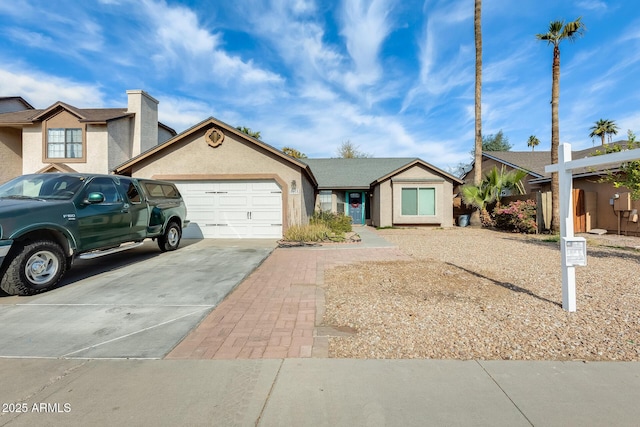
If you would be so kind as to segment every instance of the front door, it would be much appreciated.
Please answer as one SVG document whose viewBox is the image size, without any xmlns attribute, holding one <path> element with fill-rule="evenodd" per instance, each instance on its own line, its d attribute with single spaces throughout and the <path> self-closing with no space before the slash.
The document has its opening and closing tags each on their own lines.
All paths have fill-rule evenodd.
<svg viewBox="0 0 640 427">
<path fill-rule="evenodd" d="M 352 192 L 348 193 L 349 211 L 349 215 L 352 219 L 352 224 L 363 224 L 363 207 L 362 192 Z"/>
</svg>

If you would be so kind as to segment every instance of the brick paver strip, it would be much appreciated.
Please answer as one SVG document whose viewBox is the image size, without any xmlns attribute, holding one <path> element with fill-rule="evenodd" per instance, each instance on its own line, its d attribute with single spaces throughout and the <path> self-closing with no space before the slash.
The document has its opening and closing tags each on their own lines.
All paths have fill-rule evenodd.
<svg viewBox="0 0 640 427">
<path fill-rule="evenodd" d="M 367 248 L 357 247 L 341 248 L 337 245 L 330 248 L 278 248 L 243 282 L 221 303 L 179 344 L 167 355 L 167 359 L 232 359 L 319 357 L 326 352 L 326 345 L 315 340 L 315 328 L 321 320 L 324 312 L 324 294 L 321 288 L 324 282 L 324 271 L 334 266 L 366 261 L 387 260 L 404 260 L 409 258 L 396 248 Z"/>
</svg>

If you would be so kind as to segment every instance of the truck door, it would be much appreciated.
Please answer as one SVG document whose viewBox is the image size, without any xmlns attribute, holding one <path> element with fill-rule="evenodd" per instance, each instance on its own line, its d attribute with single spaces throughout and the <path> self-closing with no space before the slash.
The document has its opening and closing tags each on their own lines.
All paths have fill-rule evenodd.
<svg viewBox="0 0 640 427">
<path fill-rule="evenodd" d="M 77 211 L 79 238 L 82 250 L 96 249 L 117 246 L 123 242 L 129 241 L 131 222 L 130 204 L 125 201 L 112 178 L 108 177 L 95 177 L 85 187 Z M 101 193 L 104 197 L 103 201 L 96 203 L 88 203 L 87 199 L 90 193 Z"/>
<path fill-rule="evenodd" d="M 147 233 L 147 227 L 149 223 L 149 210 L 148 205 L 142 196 L 141 191 L 133 181 L 125 178 L 116 178 L 119 180 L 120 188 L 126 196 L 126 201 L 129 205 L 129 209 L 131 214 L 131 225 L 130 232 L 131 240 L 145 240 Z"/>
</svg>

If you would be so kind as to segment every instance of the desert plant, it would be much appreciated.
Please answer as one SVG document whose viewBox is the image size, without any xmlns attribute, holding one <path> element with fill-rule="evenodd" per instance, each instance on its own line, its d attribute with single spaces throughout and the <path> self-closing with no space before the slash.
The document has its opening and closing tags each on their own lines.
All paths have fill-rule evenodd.
<svg viewBox="0 0 640 427">
<path fill-rule="evenodd" d="M 536 203 L 532 200 L 516 201 L 510 203 L 505 207 L 496 207 L 493 212 L 493 216 L 496 228 L 508 231 L 531 234 L 537 232 L 536 213 Z"/>
<path fill-rule="evenodd" d="M 320 242 L 328 239 L 331 231 L 325 224 L 310 224 L 308 225 L 295 225 L 288 228 L 284 234 L 284 238 L 286 241 L 297 242 Z"/>
<path fill-rule="evenodd" d="M 514 191 L 520 194 L 524 194 L 524 188 L 522 180 L 527 174 L 525 171 L 515 169 L 507 172 L 504 166 L 499 170 L 496 166 L 489 170 L 479 186 L 475 186 L 469 184 L 462 187 L 461 192 L 462 199 L 465 204 L 475 207 L 480 211 L 480 219 L 483 226 L 488 227 L 493 226 L 493 219 L 485 207 L 495 201 L 499 208 L 503 190 L 509 190 Z"/>
<path fill-rule="evenodd" d="M 461 193 L 462 199 L 465 204 L 477 208 L 480 213 L 480 219 L 482 226 L 487 227 L 492 226 L 492 222 L 491 217 L 486 208 L 488 204 L 492 203 L 495 199 L 495 198 L 489 187 L 481 183 L 481 186 L 466 185 L 461 188 Z"/>
<path fill-rule="evenodd" d="M 351 217 L 341 214 L 334 213 L 326 211 L 317 211 L 310 220 L 310 224 L 322 224 L 328 227 L 334 234 L 340 235 L 352 231 Z"/>
</svg>

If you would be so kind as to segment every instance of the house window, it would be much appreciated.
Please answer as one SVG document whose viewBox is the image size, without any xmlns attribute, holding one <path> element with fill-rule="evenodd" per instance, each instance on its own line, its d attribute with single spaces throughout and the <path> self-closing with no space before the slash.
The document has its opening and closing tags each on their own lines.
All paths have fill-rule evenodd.
<svg viewBox="0 0 640 427">
<path fill-rule="evenodd" d="M 331 212 L 332 210 L 332 191 L 328 190 L 330 191 L 320 191 L 319 196 L 320 206 L 320 210 L 322 211 L 326 211 Z"/>
<path fill-rule="evenodd" d="M 82 147 L 82 129 L 78 128 L 53 128 L 48 129 L 47 148 L 47 158 L 83 158 Z"/>
<path fill-rule="evenodd" d="M 402 198 L 402 215 L 411 215 L 422 216 L 435 215 L 435 188 L 402 188 L 401 196 Z"/>
</svg>

